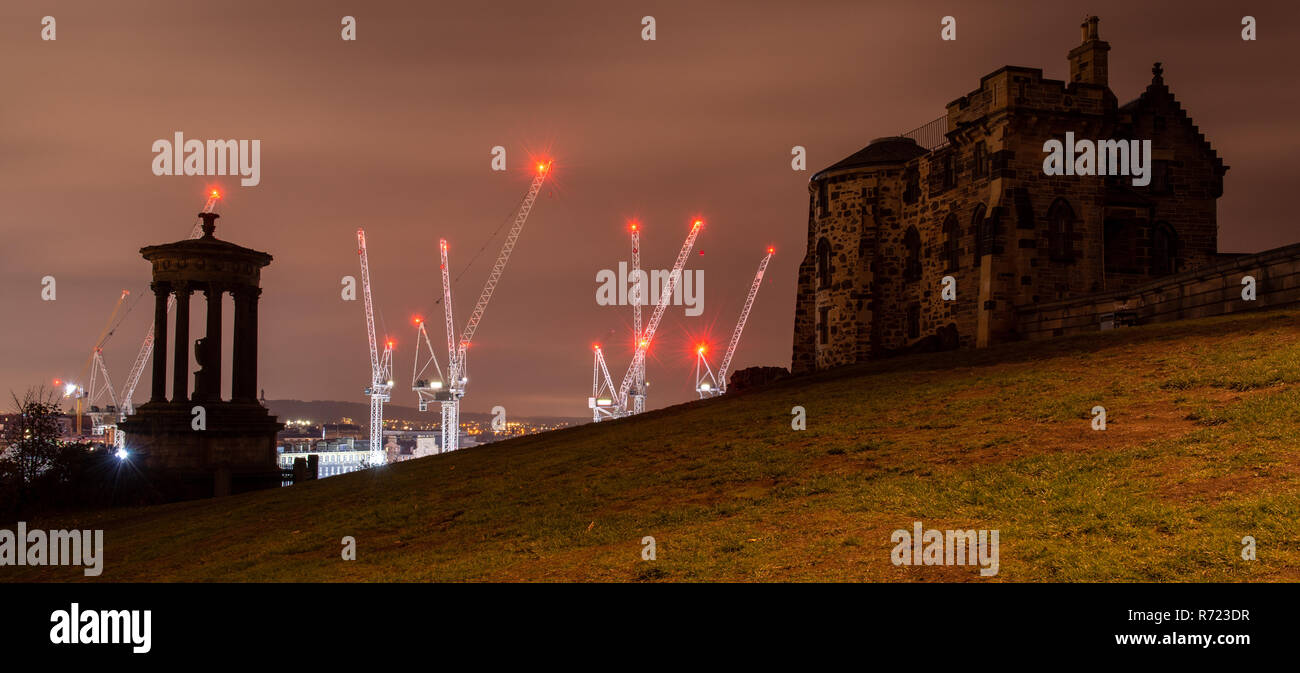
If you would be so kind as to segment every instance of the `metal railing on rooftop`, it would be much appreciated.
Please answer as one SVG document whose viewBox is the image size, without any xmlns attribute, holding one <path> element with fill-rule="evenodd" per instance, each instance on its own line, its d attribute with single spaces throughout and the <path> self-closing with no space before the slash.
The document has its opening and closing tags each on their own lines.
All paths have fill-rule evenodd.
<svg viewBox="0 0 1300 673">
<path fill-rule="evenodd" d="M 900 135 L 912 139 L 925 150 L 930 151 L 943 147 L 949 143 L 946 134 L 948 130 L 947 117 L 946 115 Z"/>
</svg>

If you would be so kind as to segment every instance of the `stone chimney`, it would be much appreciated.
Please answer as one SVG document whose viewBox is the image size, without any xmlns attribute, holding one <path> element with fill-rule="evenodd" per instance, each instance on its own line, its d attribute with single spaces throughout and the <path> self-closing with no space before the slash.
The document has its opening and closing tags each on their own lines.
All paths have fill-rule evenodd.
<svg viewBox="0 0 1300 673">
<path fill-rule="evenodd" d="M 1069 51 L 1070 73 L 1070 82 L 1076 84 L 1088 84 L 1108 87 L 1108 52 L 1111 46 L 1099 37 L 1099 18 L 1091 15 L 1081 25 L 1081 44 Z"/>
</svg>

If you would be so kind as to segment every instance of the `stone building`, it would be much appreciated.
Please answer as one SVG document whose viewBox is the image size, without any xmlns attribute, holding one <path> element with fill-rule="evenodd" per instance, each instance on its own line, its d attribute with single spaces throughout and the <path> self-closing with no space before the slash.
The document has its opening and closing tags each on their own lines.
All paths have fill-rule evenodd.
<svg viewBox="0 0 1300 673">
<path fill-rule="evenodd" d="M 877 138 L 863 149 L 815 174 L 809 182 L 808 248 L 799 272 L 792 368 L 796 374 L 912 350 L 977 347 L 1025 337 L 1018 323 L 1025 307 L 1135 288 L 1162 277 L 1191 272 L 1224 261 L 1217 249 L 1216 205 L 1227 167 L 1166 85 L 1160 63 L 1155 64 L 1150 84 L 1133 100 L 1121 105 L 1108 85 L 1108 43 L 1100 39 L 1096 16 L 1082 23 L 1082 42 L 1068 52 L 1070 81 L 1044 79 L 1042 69 L 1006 66 L 981 78 L 978 88 L 946 105 L 946 115 L 904 136 Z M 1078 139 L 1150 139 L 1152 150 L 1149 185 L 1133 186 L 1131 176 L 1046 176 L 1044 142 L 1071 134 Z M 943 299 L 943 278 L 955 280 L 955 300 Z"/>
</svg>

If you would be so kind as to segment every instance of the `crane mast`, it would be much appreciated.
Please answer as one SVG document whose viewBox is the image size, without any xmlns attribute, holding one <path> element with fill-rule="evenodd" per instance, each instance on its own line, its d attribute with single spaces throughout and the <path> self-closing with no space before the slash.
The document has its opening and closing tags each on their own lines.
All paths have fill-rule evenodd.
<svg viewBox="0 0 1300 673">
<path fill-rule="evenodd" d="M 443 301 L 448 354 L 448 389 L 439 396 L 441 416 L 440 427 L 442 438 L 440 453 L 458 449 L 459 445 L 459 400 L 463 395 L 463 385 L 467 379 L 460 373 L 459 364 L 461 357 L 456 348 L 453 310 L 448 255 L 448 245 L 445 239 L 439 239 L 441 262 L 440 267 L 443 292 Z"/>
<path fill-rule="evenodd" d="M 630 295 L 633 312 L 633 340 L 634 348 L 640 343 L 642 335 L 642 294 L 644 290 L 642 286 L 640 266 L 640 238 L 639 223 L 634 221 L 630 225 L 632 244 L 632 269 L 633 285 Z M 631 404 L 631 413 L 636 414 L 644 411 L 646 388 L 644 360 L 634 374 L 633 384 L 630 390 Z"/>
<path fill-rule="evenodd" d="M 696 219 L 681 249 L 648 323 L 636 346 L 632 362 L 619 387 L 617 402 L 625 413 L 628 409 L 628 395 L 638 371 L 643 369 L 647 350 L 651 344 L 660 321 L 669 303 L 673 292 L 680 277 L 686 260 L 703 225 L 703 220 Z"/>
<path fill-rule="evenodd" d="M 378 350 L 374 321 L 373 308 L 365 233 L 363 229 L 357 230 L 358 253 L 360 260 L 371 369 L 371 383 L 363 392 L 371 398 L 369 462 L 372 467 L 386 463 L 383 451 L 383 403 L 391 400 L 392 378 L 392 340 L 386 340 L 384 351 L 381 356 Z"/>
<path fill-rule="evenodd" d="M 462 333 L 459 343 L 455 342 L 449 267 L 446 240 L 440 240 L 441 266 L 444 311 L 448 346 L 448 381 L 443 391 L 435 396 L 441 402 L 442 420 L 441 428 L 443 441 L 441 452 L 454 451 L 459 449 L 459 405 L 465 393 L 467 381 L 467 351 L 543 185 L 551 170 L 552 161 L 537 163 L 536 173 L 525 196 L 515 214 L 512 225 Z"/>
<path fill-rule="evenodd" d="M 739 341 L 759 289 L 767 267 L 774 253 L 774 247 L 769 247 L 765 256 L 760 262 L 757 272 L 753 280 L 739 319 L 717 373 L 716 386 L 720 393 L 726 393 L 727 381 L 726 376 Z"/>
<path fill-rule="evenodd" d="M 446 239 L 440 239 L 440 268 L 443 293 L 443 299 L 448 358 L 448 373 L 452 383 L 458 382 L 461 377 L 457 375 L 456 365 L 458 360 L 454 337 L 455 333 L 448 256 L 448 245 Z"/>
<path fill-rule="evenodd" d="M 147 332 L 137 356 L 127 376 L 122 393 L 119 397 L 121 403 L 120 410 L 120 417 L 123 421 L 126 416 L 134 412 L 133 397 L 144 369 L 152 354 L 154 343 L 154 331 L 156 326 L 151 324 Z M 202 212 L 208 213 L 213 212 L 216 204 L 221 198 L 220 192 L 216 190 L 211 190 Z M 194 225 L 190 234 L 190 239 L 196 239 L 202 237 L 202 219 Z M 166 308 L 168 315 L 173 310 L 175 303 L 175 295 L 169 295 Z"/>
</svg>

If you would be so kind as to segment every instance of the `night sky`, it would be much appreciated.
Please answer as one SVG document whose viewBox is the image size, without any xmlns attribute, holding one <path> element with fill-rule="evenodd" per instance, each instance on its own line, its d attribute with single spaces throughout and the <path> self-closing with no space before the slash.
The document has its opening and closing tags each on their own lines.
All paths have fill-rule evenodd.
<svg viewBox="0 0 1300 673">
<path fill-rule="evenodd" d="M 412 314 L 428 317 L 435 346 L 444 340 L 436 245 L 447 237 L 457 276 L 509 215 L 526 190 L 532 158 L 554 157 L 554 181 L 545 188 L 471 348 L 467 412 L 503 405 L 512 414 L 588 415 L 592 342 L 604 342 L 616 383 L 630 357 L 630 308 L 596 306 L 596 273 L 628 258 L 627 219 L 644 223 L 643 265 L 668 268 L 696 214 L 708 221 L 687 268 L 705 270 L 704 313 L 693 319 L 671 309 L 659 330 L 649 366 L 651 408 L 693 398 L 693 344 L 709 338 L 720 357 L 765 247 L 777 249 L 733 366 L 789 365 L 797 266 L 805 253 L 808 177 L 878 137 L 906 131 L 944 115 L 944 105 L 978 87 L 979 77 L 1007 64 L 1042 68 L 1048 77 L 1064 79 L 1085 9 L 1076 3 L 758 2 L 640 2 L 484 3 L 310 2 L 108 3 L 96 2 L 5 2 L 0 9 L 0 324 L 0 393 L 77 375 L 122 288 L 141 299 L 104 350 L 113 383 L 120 388 L 151 318 L 147 267 L 137 249 L 187 237 L 209 185 L 226 191 L 216 235 L 275 255 L 263 278 L 260 384 L 268 398 L 360 400 L 369 376 L 362 304 L 340 300 L 341 276 L 359 276 L 354 231 L 367 228 L 379 330 L 397 340 L 394 404 L 411 405 Z M 1218 214 L 1223 252 L 1255 251 L 1300 241 L 1293 205 L 1299 89 L 1293 83 L 1299 10 L 1294 3 L 1096 2 L 1088 4 L 1110 46 L 1110 84 L 1122 104 L 1138 95 L 1162 60 L 1166 82 L 1229 166 Z M 261 139 L 261 185 L 241 188 L 236 177 L 154 176 L 151 144 L 177 131 L 196 139 Z M 463 325 L 501 244 L 498 236 L 454 286 L 457 328 Z M 510 172 L 491 172 L 489 148 L 506 146 Z M 958 41 L 939 41 L 940 17 L 957 17 Z M 1241 41 L 1241 15 L 1257 17 L 1259 41 Z M 808 148 L 808 172 L 790 170 L 793 145 Z M 343 15 L 357 17 L 358 40 L 339 39 Z M 57 19 L 57 41 L 40 40 L 41 16 Z M 57 301 L 41 301 L 41 277 L 57 278 Z M 640 39 L 643 15 L 657 18 L 657 41 Z M 135 399 L 148 398 L 147 370 Z M 197 307 L 191 334 L 202 334 Z"/>
</svg>

